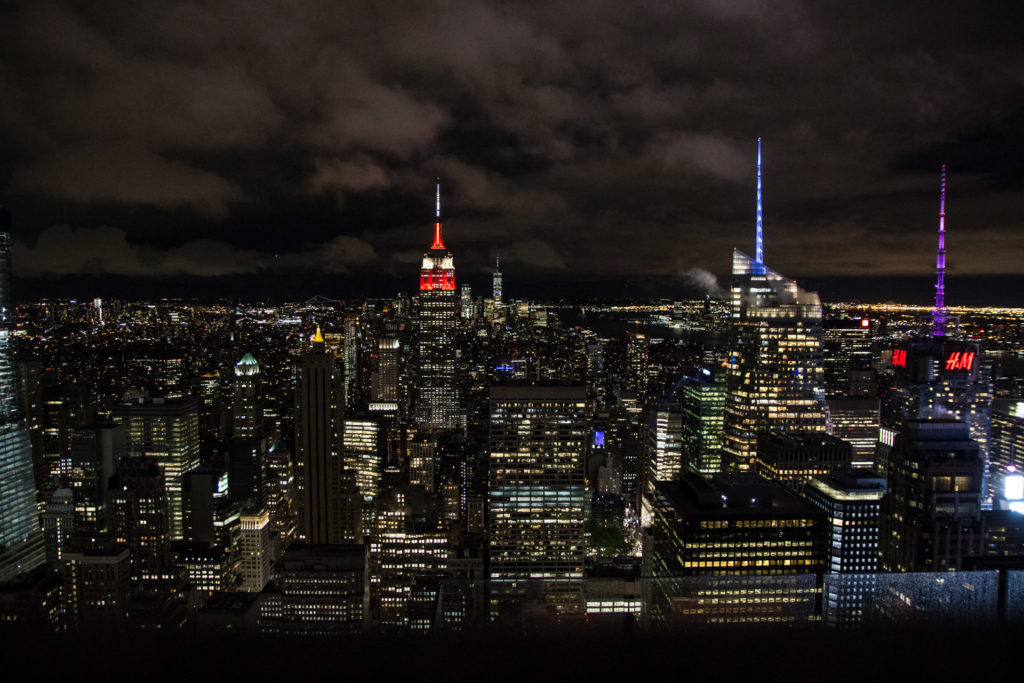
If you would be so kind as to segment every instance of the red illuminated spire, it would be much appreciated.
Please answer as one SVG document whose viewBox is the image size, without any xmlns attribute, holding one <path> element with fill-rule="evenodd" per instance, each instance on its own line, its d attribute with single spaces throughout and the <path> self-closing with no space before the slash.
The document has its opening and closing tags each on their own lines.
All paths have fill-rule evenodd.
<svg viewBox="0 0 1024 683">
<path fill-rule="evenodd" d="M 440 197 L 440 185 L 439 178 L 437 178 L 436 193 L 436 212 L 435 229 L 433 242 L 430 247 L 430 249 L 445 249 L 442 237 L 441 206 Z"/>
</svg>

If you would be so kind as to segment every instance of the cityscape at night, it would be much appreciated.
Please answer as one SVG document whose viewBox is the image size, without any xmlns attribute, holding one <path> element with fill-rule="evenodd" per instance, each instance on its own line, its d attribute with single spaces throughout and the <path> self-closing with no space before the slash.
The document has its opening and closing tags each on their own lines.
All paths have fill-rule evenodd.
<svg viewBox="0 0 1024 683">
<path fill-rule="evenodd" d="M 431 680 L 681 676 L 769 680 L 839 678 L 1009 675 L 1024 619 L 1024 44 L 1010 7 L 931 3 L 926 14 L 912 8 L 745 0 L 622 3 L 363 2 L 84 3 L 15 2 L 0 9 L 0 599 L 4 679 L 282 680 L 327 671 L 346 678 Z"/>
</svg>

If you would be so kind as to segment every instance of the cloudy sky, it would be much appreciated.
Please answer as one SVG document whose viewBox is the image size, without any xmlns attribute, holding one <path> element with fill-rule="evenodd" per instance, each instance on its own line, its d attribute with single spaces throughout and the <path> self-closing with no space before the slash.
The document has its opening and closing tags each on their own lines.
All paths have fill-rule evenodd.
<svg viewBox="0 0 1024 683">
<path fill-rule="evenodd" d="M 815 277 L 928 273 L 933 268 L 939 165 L 949 164 L 948 243 L 951 274 L 1024 273 L 1024 47 L 1015 2 L 789 2 L 785 0 L 434 2 L 316 0 L 61 2 L 8 0 L 0 8 L 0 202 L 12 209 L 16 273 L 26 279 L 89 275 L 134 278 L 207 278 L 268 273 L 321 273 L 344 279 L 378 275 L 415 280 L 418 259 L 431 239 L 433 178 L 442 177 L 448 242 L 462 274 L 483 274 L 500 253 L 506 271 L 524 279 L 665 277 L 685 280 L 728 275 L 731 248 L 753 249 L 755 139 L 764 136 L 765 261 L 781 273 Z"/>
</svg>

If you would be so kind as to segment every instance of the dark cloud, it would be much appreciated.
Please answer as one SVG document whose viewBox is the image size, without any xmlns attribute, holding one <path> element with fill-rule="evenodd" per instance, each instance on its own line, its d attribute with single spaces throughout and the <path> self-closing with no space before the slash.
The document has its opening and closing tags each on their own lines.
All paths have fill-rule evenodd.
<svg viewBox="0 0 1024 683">
<path fill-rule="evenodd" d="M 415 280 L 415 265 L 430 236 L 433 177 L 443 176 L 447 241 L 462 272 L 484 272 L 498 252 L 511 268 L 587 276 L 662 276 L 704 282 L 727 273 L 732 247 L 752 249 L 755 139 L 765 139 L 765 225 L 767 261 L 782 273 L 817 276 L 929 272 L 933 258 L 938 163 L 950 163 L 949 259 L 953 273 L 1024 272 L 1019 258 L 1024 148 L 1024 54 L 1012 5 L 772 2 L 759 0 L 540 2 L 506 3 L 460 0 L 442 3 L 307 0 L 203 3 L 22 1 L 0 7 L 0 197 L 14 209 L 22 274 L 233 275 L 294 268 L 344 274 L 374 269 Z"/>
</svg>

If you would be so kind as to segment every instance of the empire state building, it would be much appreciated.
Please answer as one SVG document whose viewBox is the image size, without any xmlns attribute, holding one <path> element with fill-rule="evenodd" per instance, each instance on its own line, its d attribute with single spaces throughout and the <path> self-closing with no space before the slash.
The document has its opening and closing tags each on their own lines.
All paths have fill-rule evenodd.
<svg viewBox="0 0 1024 683">
<path fill-rule="evenodd" d="M 436 213 L 433 242 L 423 257 L 420 274 L 418 345 L 418 375 L 416 389 L 415 419 L 419 427 L 427 429 L 452 429 L 462 426 L 463 420 L 459 406 L 456 378 L 455 339 L 457 320 L 457 299 L 453 256 L 443 243 L 440 204 L 440 183 L 437 184 Z"/>
</svg>

